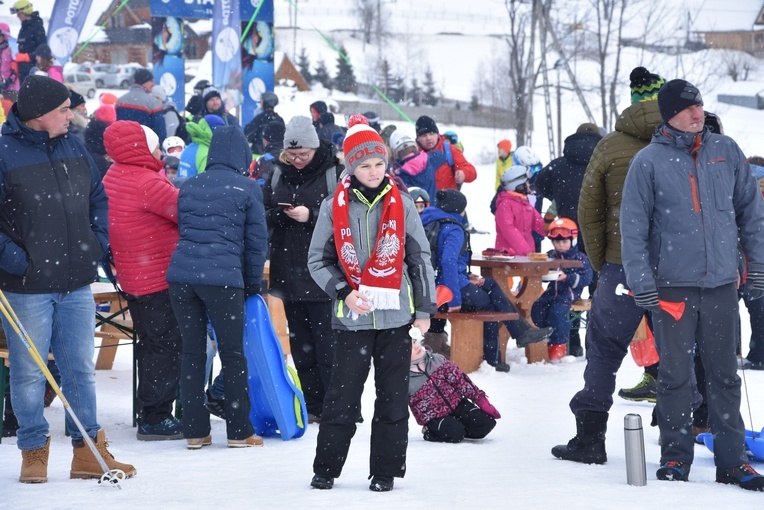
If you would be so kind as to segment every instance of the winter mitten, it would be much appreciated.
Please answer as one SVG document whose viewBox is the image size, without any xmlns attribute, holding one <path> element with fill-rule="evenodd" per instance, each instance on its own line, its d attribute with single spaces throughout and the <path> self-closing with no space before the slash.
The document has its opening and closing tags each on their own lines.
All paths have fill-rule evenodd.
<svg viewBox="0 0 764 510">
<path fill-rule="evenodd" d="M 756 300 L 764 297 L 764 273 L 754 272 L 748 272 L 746 282 L 743 293 L 745 298 L 750 301 Z"/>
<path fill-rule="evenodd" d="M 636 305 L 650 311 L 655 312 L 659 310 L 659 302 L 657 290 L 655 291 L 650 291 L 633 295 Z"/>
<path fill-rule="evenodd" d="M 477 399 L 476 404 L 480 409 L 492 417 L 496 419 L 502 418 L 499 411 L 490 403 L 486 395 L 482 395 L 481 397 Z"/>
</svg>

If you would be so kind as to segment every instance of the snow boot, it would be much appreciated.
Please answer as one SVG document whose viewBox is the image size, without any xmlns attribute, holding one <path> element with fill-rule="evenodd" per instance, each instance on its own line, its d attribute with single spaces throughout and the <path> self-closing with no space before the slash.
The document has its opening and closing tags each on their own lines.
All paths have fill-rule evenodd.
<svg viewBox="0 0 764 510">
<path fill-rule="evenodd" d="M 79 479 L 100 478 L 104 474 L 101 467 L 88 446 L 84 440 L 72 440 L 73 448 L 73 457 L 70 474 L 70 479 Z M 96 449 L 100 454 L 110 470 L 115 469 L 123 470 L 126 478 L 130 478 L 136 474 L 136 469 L 131 465 L 118 462 L 108 450 L 108 443 L 106 440 L 105 431 L 102 429 L 98 431 L 95 442 Z"/>
<path fill-rule="evenodd" d="M 316 489 L 325 490 L 329 490 L 333 488 L 334 478 L 322 475 L 317 474 L 313 476 L 310 486 Z"/>
<path fill-rule="evenodd" d="M 253 435 L 244 439 L 228 439 L 228 448 L 242 448 L 263 446 L 264 443 L 262 438 L 256 434 Z"/>
<path fill-rule="evenodd" d="M 394 486 L 394 478 L 384 476 L 374 475 L 371 480 L 370 486 L 370 490 L 376 492 L 385 492 L 392 491 Z"/>
<path fill-rule="evenodd" d="M 22 450 L 22 466 L 19 481 L 23 483 L 43 483 L 47 482 L 47 470 L 50 442 L 49 436 L 44 447 L 32 450 Z"/>
<path fill-rule="evenodd" d="M 631 388 L 621 389 L 618 392 L 618 396 L 626 400 L 635 401 L 645 401 L 655 403 L 657 399 L 657 380 L 650 374 L 644 371 L 642 378 L 638 384 Z"/>
<path fill-rule="evenodd" d="M 582 411 L 576 414 L 577 435 L 569 441 L 567 445 L 559 445 L 552 448 L 552 453 L 555 457 L 565 460 L 590 464 L 603 464 L 607 462 L 607 457 L 605 447 L 605 435 L 607 427 L 608 413 L 591 411 Z"/>
<path fill-rule="evenodd" d="M 567 348 L 566 344 L 549 344 L 548 347 L 548 353 L 550 361 L 558 361 L 567 355 Z"/>
<path fill-rule="evenodd" d="M 544 328 L 532 328 L 527 330 L 520 338 L 516 339 L 517 348 L 524 348 L 531 344 L 541 342 L 547 340 L 554 330 L 551 326 Z"/>
<path fill-rule="evenodd" d="M 673 460 L 665 463 L 657 470 L 656 474 L 657 480 L 676 481 L 688 481 L 691 464 L 686 463 L 679 461 Z M 718 470 L 717 473 L 717 481 L 719 481 L 718 476 Z M 723 482 L 726 483 L 735 483 L 733 482 Z"/>
<path fill-rule="evenodd" d="M 448 340 L 448 336 L 445 332 L 439 333 L 428 332 L 427 331 L 424 335 L 423 345 L 430 348 L 431 351 L 436 354 L 441 354 L 450 360 L 450 347 L 447 342 Z"/>
<path fill-rule="evenodd" d="M 764 491 L 764 477 L 754 470 L 751 465 L 746 463 L 740 466 L 725 469 L 721 468 L 717 468 L 716 475 L 716 482 L 720 483 L 737 485 L 746 490 L 760 491 Z"/>
</svg>

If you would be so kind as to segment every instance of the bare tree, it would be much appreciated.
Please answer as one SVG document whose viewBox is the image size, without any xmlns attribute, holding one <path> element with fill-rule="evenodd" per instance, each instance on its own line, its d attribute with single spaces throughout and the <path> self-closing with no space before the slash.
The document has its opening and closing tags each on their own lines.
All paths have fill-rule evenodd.
<svg viewBox="0 0 764 510">
<path fill-rule="evenodd" d="M 365 51 L 365 44 L 371 44 L 374 33 L 377 9 L 375 0 L 357 0 L 357 4 L 354 10 L 356 15 L 363 35 L 364 49 Z"/>
<path fill-rule="evenodd" d="M 541 0 L 533 0 L 530 6 L 520 0 L 505 0 L 505 5 L 509 18 L 508 34 L 505 38 L 509 52 L 509 84 L 504 89 L 513 92 L 514 107 L 513 112 L 516 124 L 517 138 L 517 146 L 524 145 L 529 136 L 532 124 L 533 96 L 537 74 L 535 63 L 535 43 L 537 27 L 536 19 L 538 11 L 542 6 Z"/>
<path fill-rule="evenodd" d="M 597 50 L 597 55 L 596 59 L 600 69 L 599 77 L 600 81 L 599 86 L 602 114 L 602 126 L 611 131 L 618 114 L 616 91 L 619 77 L 621 50 L 620 40 L 623 28 L 625 11 L 629 0 L 589 0 L 594 10 L 594 19 Z M 608 62 L 611 52 L 615 52 L 615 60 L 612 71 L 608 68 Z"/>
<path fill-rule="evenodd" d="M 749 74 L 757 68 L 757 60 L 747 53 L 739 51 L 729 50 L 725 50 L 722 62 L 726 67 L 727 75 L 731 77 L 734 82 L 741 81 L 745 81 L 749 78 Z"/>
</svg>

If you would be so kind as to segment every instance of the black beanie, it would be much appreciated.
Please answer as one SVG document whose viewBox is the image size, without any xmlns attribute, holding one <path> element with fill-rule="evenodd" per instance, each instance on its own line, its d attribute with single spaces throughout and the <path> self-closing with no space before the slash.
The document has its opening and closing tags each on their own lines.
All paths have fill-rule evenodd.
<svg viewBox="0 0 764 510">
<path fill-rule="evenodd" d="M 282 143 L 284 138 L 285 130 L 285 123 L 277 121 L 272 121 L 264 126 L 262 133 L 262 138 L 270 142 L 275 142 Z"/>
<path fill-rule="evenodd" d="M 73 90 L 70 90 L 70 97 L 71 101 L 70 108 L 74 108 L 86 102 L 84 97 L 80 94 Z"/>
<path fill-rule="evenodd" d="M 416 129 L 416 137 L 429 133 L 439 134 L 438 128 L 434 120 L 427 116 L 420 116 L 417 120 L 415 125 Z"/>
<path fill-rule="evenodd" d="M 16 104 L 19 120 L 24 121 L 28 121 L 42 116 L 54 110 L 63 104 L 66 100 L 70 99 L 70 94 L 69 89 L 59 82 L 49 77 L 40 75 L 29 75 L 22 84 L 18 93 L 18 99 Z"/>
<path fill-rule="evenodd" d="M 443 189 L 436 192 L 436 207 L 446 212 L 460 214 L 465 210 L 467 204 L 467 200 L 464 194 L 455 189 Z"/>
<path fill-rule="evenodd" d="M 135 84 L 142 85 L 155 79 L 151 71 L 147 69 L 143 68 L 137 68 L 134 74 L 134 80 Z"/>
<path fill-rule="evenodd" d="M 211 87 L 207 89 L 206 89 L 203 97 L 203 101 L 206 109 L 206 103 L 211 99 L 214 97 L 217 97 L 222 99 L 220 92 L 216 89 Z"/>
<path fill-rule="evenodd" d="M 685 80 L 680 79 L 676 79 L 668 82 L 661 88 L 658 94 L 658 99 L 660 114 L 665 123 L 683 110 L 694 105 L 704 105 L 703 100 L 699 91 L 695 86 Z"/>
</svg>

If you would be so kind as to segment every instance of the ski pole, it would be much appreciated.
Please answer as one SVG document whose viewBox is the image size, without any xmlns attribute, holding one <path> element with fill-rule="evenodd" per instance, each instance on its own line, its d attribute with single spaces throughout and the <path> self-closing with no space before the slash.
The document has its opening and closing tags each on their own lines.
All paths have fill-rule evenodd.
<svg viewBox="0 0 764 510">
<path fill-rule="evenodd" d="M 681 318 L 685 309 L 685 304 L 683 301 L 679 302 L 674 302 L 662 300 L 659 300 L 659 308 L 669 314 L 677 321 Z M 615 291 L 615 294 L 620 296 L 625 295 L 633 296 L 633 292 L 629 290 L 622 284 L 618 284 Z"/>
<path fill-rule="evenodd" d="M 99 484 L 105 482 L 116 487 L 121 490 L 120 481 L 125 478 L 125 473 L 118 469 L 110 470 L 108 466 L 98 451 L 95 445 L 71 407 L 28 334 L 4 294 L 0 289 L 0 310 L 14 329 L 15 333 L 19 336 L 30 354 L 57 395 L 61 400 L 66 410 L 76 425 L 86 443 L 103 471 L 103 474 L 99 480 Z"/>
</svg>

